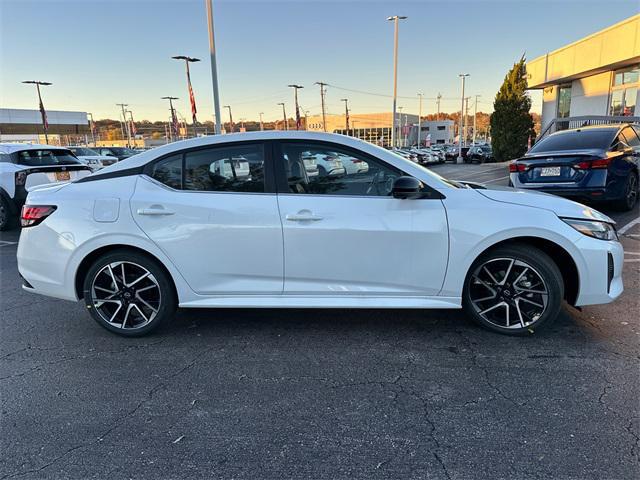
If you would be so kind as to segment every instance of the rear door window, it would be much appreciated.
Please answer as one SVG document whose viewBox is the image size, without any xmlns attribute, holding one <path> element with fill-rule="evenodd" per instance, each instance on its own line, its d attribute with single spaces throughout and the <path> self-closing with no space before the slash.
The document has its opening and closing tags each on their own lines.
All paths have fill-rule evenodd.
<svg viewBox="0 0 640 480">
<path fill-rule="evenodd" d="M 28 166 L 41 166 L 64 165 L 76 165 L 80 163 L 69 150 L 59 149 L 50 149 L 34 150 L 36 149 L 18 152 L 18 164 Z"/>
</svg>

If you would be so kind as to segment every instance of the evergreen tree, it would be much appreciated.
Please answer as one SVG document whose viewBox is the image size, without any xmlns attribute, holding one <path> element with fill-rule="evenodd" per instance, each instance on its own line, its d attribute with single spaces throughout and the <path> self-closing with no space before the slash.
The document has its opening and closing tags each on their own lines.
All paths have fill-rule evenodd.
<svg viewBox="0 0 640 480">
<path fill-rule="evenodd" d="M 535 138 L 534 121 L 530 112 L 531 100 L 526 90 L 527 83 L 525 59 L 524 54 L 519 62 L 515 64 L 506 75 L 503 83 L 494 100 L 494 111 L 490 119 L 493 152 L 497 161 L 511 160 L 521 156 L 527 151 L 528 141 Z"/>
</svg>

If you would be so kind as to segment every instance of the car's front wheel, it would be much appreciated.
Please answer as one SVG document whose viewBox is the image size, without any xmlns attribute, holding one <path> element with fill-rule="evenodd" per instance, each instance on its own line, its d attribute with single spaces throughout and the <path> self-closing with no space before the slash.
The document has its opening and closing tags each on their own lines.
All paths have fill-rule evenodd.
<svg viewBox="0 0 640 480">
<path fill-rule="evenodd" d="M 91 315 L 97 323 L 111 332 L 125 336 L 139 336 L 147 334 L 166 323 L 172 318 L 176 308 L 176 296 L 172 281 L 166 272 L 157 262 L 146 255 L 128 250 L 118 250 L 99 257 L 88 270 L 83 287 L 85 304 Z"/>
<path fill-rule="evenodd" d="M 564 293 L 564 286 L 562 276 L 557 266 L 551 258 L 539 249 L 526 245 L 515 244 L 496 248 L 483 255 L 474 262 L 466 278 L 463 294 L 463 306 L 468 315 L 477 323 L 489 329 L 503 334 L 516 335 L 531 333 L 543 326 L 552 322 L 559 314 Z"/>
</svg>

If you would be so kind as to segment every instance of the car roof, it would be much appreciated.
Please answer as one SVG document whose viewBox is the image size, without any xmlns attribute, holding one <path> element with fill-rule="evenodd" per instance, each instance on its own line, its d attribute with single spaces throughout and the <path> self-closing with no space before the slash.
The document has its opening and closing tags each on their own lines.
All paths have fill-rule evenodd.
<svg viewBox="0 0 640 480">
<path fill-rule="evenodd" d="M 633 125 L 632 123 L 623 123 L 619 124 L 610 124 L 596 125 L 592 125 L 554 132 L 552 135 L 560 135 L 574 133 L 582 131 L 595 131 L 599 130 L 612 132 L 617 131 L 625 127 Z"/>
<path fill-rule="evenodd" d="M 67 147 L 63 147 L 51 145 L 41 144 L 12 143 L 0 143 L 0 153 L 6 154 L 10 154 L 21 151 L 30 150 L 55 149 L 68 149 Z"/>
</svg>

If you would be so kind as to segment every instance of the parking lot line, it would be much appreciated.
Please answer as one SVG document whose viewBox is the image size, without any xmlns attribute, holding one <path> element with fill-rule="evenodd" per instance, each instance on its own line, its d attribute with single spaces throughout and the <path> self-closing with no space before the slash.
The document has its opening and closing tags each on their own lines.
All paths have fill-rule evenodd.
<svg viewBox="0 0 640 480">
<path fill-rule="evenodd" d="M 19 242 L 5 241 L 0 240 L 0 247 L 5 246 L 11 245 L 15 245 Z"/>
<path fill-rule="evenodd" d="M 628 223 L 619 229 L 618 232 L 621 235 L 623 235 L 632 228 L 636 225 L 640 223 L 640 217 L 639 217 Z"/>
</svg>

